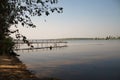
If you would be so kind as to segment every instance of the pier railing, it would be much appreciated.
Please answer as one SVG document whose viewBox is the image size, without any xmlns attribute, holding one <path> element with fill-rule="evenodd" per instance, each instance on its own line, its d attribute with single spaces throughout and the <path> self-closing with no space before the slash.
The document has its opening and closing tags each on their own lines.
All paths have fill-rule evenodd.
<svg viewBox="0 0 120 80">
<path fill-rule="evenodd" d="M 67 41 L 61 40 L 49 39 L 51 40 L 28 40 L 31 45 L 32 43 L 33 47 L 26 46 L 25 48 L 25 44 L 27 43 L 25 43 L 21 40 L 15 40 L 16 47 L 15 50 L 22 50 L 35 49 L 40 49 L 51 48 L 49 49 L 56 48 L 67 47 Z M 24 45 L 24 47 L 20 47 L 23 46 Z"/>
</svg>

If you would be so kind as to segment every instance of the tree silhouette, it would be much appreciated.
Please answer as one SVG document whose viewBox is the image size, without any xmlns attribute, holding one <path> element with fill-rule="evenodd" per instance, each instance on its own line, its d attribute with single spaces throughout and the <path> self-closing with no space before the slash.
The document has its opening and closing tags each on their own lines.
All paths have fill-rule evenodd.
<svg viewBox="0 0 120 80">
<path fill-rule="evenodd" d="M 0 47 L 1 51 L 0 49 L 0 54 L 7 54 L 11 52 L 13 52 L 14 44 L 13 38 L 10 37 L 10 33 L 11 34 L 17 33 L 15 35 L 17 39 L 21 39 L 26 43 L 29 45 L 30 45 L 25 36 L 24 36 L 20 34 L 18 29 L 17 29 L 13 31 L 10 30 L 10 28 L 13 24 L 15 28 L 16 27 L 19 27 L 16 25 L 20 23 L 22 26 L 31 27 L 33 28 L 36 27 L 32 22 L 30 16 L 40 16 L 45 15 L 47 16 L 56 11 L 56 12 L 61 13 L 63 12 L 63 8 L 61 7 L 54 7 L 53 5 L 58 3 L 58 0 L 1 0 L 0 5 Z"/>
</svg>

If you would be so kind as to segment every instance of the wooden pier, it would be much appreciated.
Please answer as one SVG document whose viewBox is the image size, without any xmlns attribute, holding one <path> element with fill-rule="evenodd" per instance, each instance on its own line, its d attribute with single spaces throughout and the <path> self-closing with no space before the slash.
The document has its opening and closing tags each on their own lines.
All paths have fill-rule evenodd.
<svg viewBox="0 0 120 80">
<path fill-rule="evenodd" d="M 52 48 L 61 48 L 61 47 L 67 47 L 67 42 L 62 40 L 50 39 L 50 40 L 28 40 L 31 45 L 33 45 L 33 47 L 30 47 L 26 45 L 26 43 L 23 42 L 22 40 L 17 41 L 16 39 L 15 44 L 16 44 L 16 47 L 15 50 L 33 50 L 33 49 L 46 49 L 46 48 L 52 49 Z M 22 45 L 23 47 L 21 47 Z M 23 45 L 24 45 L 24 46 Z M 25 47 L 26 46 L 26 47 Z"/>
</svg>

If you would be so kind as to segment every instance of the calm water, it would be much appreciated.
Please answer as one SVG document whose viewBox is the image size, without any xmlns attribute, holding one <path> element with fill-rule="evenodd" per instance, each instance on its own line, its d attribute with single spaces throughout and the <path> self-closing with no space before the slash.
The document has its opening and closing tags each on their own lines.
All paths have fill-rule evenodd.
<svg viewBox="0 0 120 80">
<path fill-rule="evenodd" d="M 59 48 L 51 50 L 47 49 L 41 50 L 27 51 L 23 51 L 17 52 L 22 56 L 18 57 L 27 65 L 28 69 L 32 71 L 34 73 L 39 77 L 41 78 L 44 77 L 54 77 L 63 80 L 120 80 L 120 40 L 70 40 L 72 41 L 68 41 L 68 47 L 63 48 Z"/>
</svg>

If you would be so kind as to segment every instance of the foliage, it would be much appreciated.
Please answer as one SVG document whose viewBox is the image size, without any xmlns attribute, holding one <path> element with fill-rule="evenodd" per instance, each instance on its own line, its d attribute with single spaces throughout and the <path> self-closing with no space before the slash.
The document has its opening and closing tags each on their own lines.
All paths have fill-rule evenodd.
<svg viewBox="0 0 120 80">
<path fill-rule="evenodd" d="M 0 5 L 0 49 L 3 45 L 6 46 L 8 45 L 8 43 L 4 43 L 5 40 L 6 42 L 6 40 L 11 38 L 10 35 L 11 34 L 16 33 L 15 35 L 18 40 L 22 38 L 23 41 L 29 45 L 29 43 L 26 38 L 26 37 L 20 34 L 18 29 L 17 29 L 13 31 L 12 31 L 9 29 L 11 25 L 15 25 L 13 26 L 18 27 L 17 24 L 21 23 L 22 26 L 32 27 L 32 28 L 36 27 L 32 22 L 30 16 L 40 16 L 44 15 L 48 16 L 51 13 L 55 12 L 55 11 L 59 13 L 62 13 L 63 12 L 63 8 L 61 7 L 54 7 L 53 4 L 57 4 L 58 2 L 58 0 L 1 0 Z M 11 46 L 12 47 L 14 45 L 11 45 Z M 12 41 L 10 42 L 12 43 Z"/>
<path fill-rule="evenodd" d="M 9 0 L 8 2 L 10 9 L 11 13 L 10 11 L 9 22 L 9 23 L 14 24 L 18 24 L 18 22 L 22 22 L 20 23 L 24 26 L 25 25 L 32 27 L 36 27 L 35 26 L 32 22 L 29 15 L 34 16 L 42 16 L 40 15 L 45 14 L 47 16 L 51 13 L 49 12 L 53 12 L 58 11 L 56 12 L 61 13 L 63 8 L 59 7 L 51 7 L 50 4 L 55 4 L 59 1 L 57 0 Z"/>
<path fill-rule="evenodd" d="M 10 37 L 6 38 L 5 39 L 0 41 L 1 44 L 0 45 L 1 50 L 0 51 L 1 54 L 5 54 L 11 52 L 12 49 L 13 51 L 14 45 L 16 43 L 14 43 L 12 38 Z"/>
</svg>

